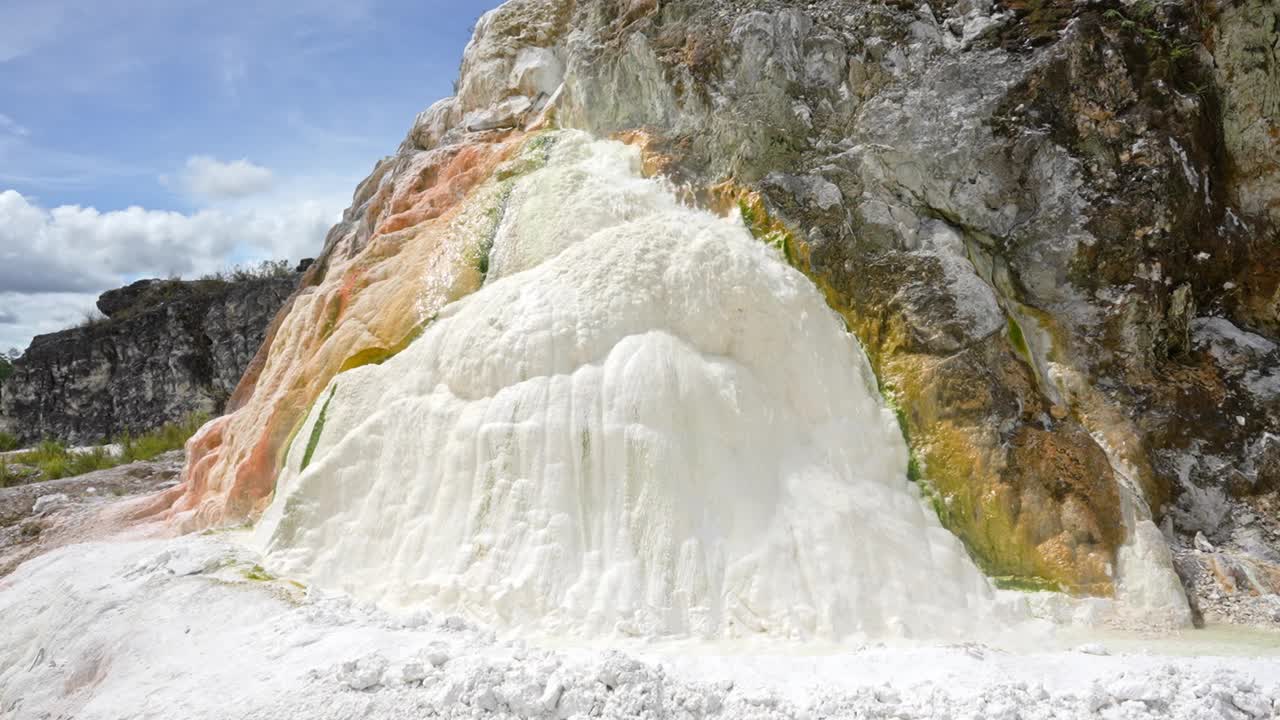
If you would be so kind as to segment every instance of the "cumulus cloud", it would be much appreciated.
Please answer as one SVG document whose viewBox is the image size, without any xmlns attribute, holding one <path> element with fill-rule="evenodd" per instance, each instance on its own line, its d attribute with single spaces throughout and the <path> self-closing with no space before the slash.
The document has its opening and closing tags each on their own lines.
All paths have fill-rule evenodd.
<svg viewBox="0 0 1280 720">
<path fill-rule="evenodd" d="M 231 162 L 223 162 L 209 156 L 200 155 L 189 158 L 180 176 L 181 185 L 190 194 L 208 200 L 238 199 L 261 193 L 271 189 L 274 183 L 274 177 L 271 170 L 244 159 Z"/>
<path fill-rule="evenodd" d="M 25 345 L 31 334 L 57 329 L 91 309 L 98 293 L 142 277 L 196 276 L 239 263 L 314 256 L 321 250 L 325 234 L 340 214 L 333 204 L 304 200 L 236 211 L 213 209 L 187 214 L 134 207 L 110 213 L 73 205 L 46 209 L 14 190 L 0 192 L 0 315 L 15 315 L 14 323 L 0 323 L 0 346 Z"/>
<path fill-rule="evenodd" d="M 6 114 L 0 113 L 0 134 L 21 137 L 25 137 L 30 134 L 28 129 L 23 126 Z"/>
<path fill-rule="evenodd" d="M 14 322 L 0 322 L 0 352 L 13 348 L 21 350 L 27 348 L 33 336 L 57 331 L 78 324 L 95 308 L 96 294 L 71 294 L 24 295 L 15 293 L 0 293 L 0 307 L 4 308 L 3 314 L 10 317 Z"/>
</svg>

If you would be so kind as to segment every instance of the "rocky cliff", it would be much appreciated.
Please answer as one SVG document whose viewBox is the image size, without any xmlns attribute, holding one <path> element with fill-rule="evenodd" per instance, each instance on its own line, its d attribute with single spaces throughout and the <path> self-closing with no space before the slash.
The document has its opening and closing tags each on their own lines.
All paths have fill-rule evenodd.
<svg viewBox="0 0 1280 720">
<path fill-rule="evenodd" d="M 35 338 L 0 391 L 0 423 L 26 442 L 52 437 L 73 443 L 91 443 L 123 433 L 140 433 L 195 413 L 218 414 L 263 340 L 268 325 L 295 287 L 300 274 L 285 272 L 272 276 L 198 280 L 144 280 L 102 294 L 97 303 L 103 317 L 89 320 L 79 327 Z"/>
<path fill-rule="evenodd" d="M 443 307 L 483 285 L 493 230 L 506 208 L 503 181 L 524 172 L 544 128 L 578 128 L 643 146 L 646 171 L 669 178 L 692 203 L 734 214 L 812 279 L 862 342 L 913 450 L 910 472 L 983 569 L 1014 582 L 1124 598 L 1135 609 L 1182 594 L 1173 557 L 1186 585 L 1210 584 L 1253 599 L 1280 591 L 1280 537 L 1272 520 L 1280 472 L 1280 236 L 1277 229 L 1280 75 L 1275 4 L 1259 0 L 1180 1 L 934 0 L 929 2 L 650 0 L 512 0 L 481 20 L 464 59 L 457 94 L 420 114 L 399 152 L 376 166 L 234 396 L 235 413 L 205 429 L 183 486 L 155 504 L 184 528 L 253 516 L 270 496 L 283 449 L 335 374 L 395 354 Z"/>
</svg>

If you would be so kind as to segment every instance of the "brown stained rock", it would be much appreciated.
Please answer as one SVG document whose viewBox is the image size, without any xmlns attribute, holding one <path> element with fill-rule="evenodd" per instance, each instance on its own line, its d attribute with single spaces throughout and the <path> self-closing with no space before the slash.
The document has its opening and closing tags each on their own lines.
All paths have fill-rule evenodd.
<svg viewBox="0 0 1280 720">
<path fill-rule="evenodd" d="M 1019 406 L 1018 397 L 1035 397 L 1035 380 L 1001 337 L 949 357 L 901 353 L 893 331 L 885 332 L 885 316 L 876 314 L 864 321 L 852 309 L 845 312 L 859 336 L 881 340 L 867 343 L 881 379 L 901 408 L 912 447 L 922 462 L 924 478 L 939 495 L 938 511 L 945 525 L 962 538 L 980 565 L 991 575 L 1043 578 L 1077 592 L 1108 594 L 1112 587 L 1111 569 L 1116 549 L 1124 540 L 1115 479 L 1107 458 L 1091 437 L 1072 421 L 1052 424 L 1052 431 L 1041 426 L 1045 405 Z"/>
<path fill-rule="evenodd" d="M 1066 424 L 1052 432 L 1024 425 L 1015 437 L 1004 479 L 1023 490 L 1018 511 L 1019 523 L 1032 531 L 1028 538 L 1046 559 L 1057 566 L 1059 577 L 1076 577 L 1075 581 L 1063 580 L 1067 585 L 1100 587 L 1109 583 L 1108 566 L 1116 548 L 1125 540 L 1116 482 L 1107 457 L 1087 433 L 1073 424 Z"/>
</svg>

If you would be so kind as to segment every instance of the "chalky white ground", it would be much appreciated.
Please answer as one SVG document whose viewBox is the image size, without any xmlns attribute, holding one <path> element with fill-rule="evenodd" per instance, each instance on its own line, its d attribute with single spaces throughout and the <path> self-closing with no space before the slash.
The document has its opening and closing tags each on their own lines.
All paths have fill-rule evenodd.
<svg viewBox="0 0 1280 720">
<path fill-rule="evenodd" d="M 454 616 L 418 611 L 397 616 L 335 594 L 276 580 L 250 580 L 258 555 L 226 536 L 195 536 L 177 540 L 104 543 L 67 547 L 28 563 L 0 584 L 0 716 L 17 720 L 64 717 L 88 720 L 131 718 L 424 718 L 428 717 L 779 718 L 855 717 L 1025 719 L 1054 718 L 1272 718 L 1280 709 L 1280 638 L 1273 634 L 1194 631 L 1160 641 L 1117 635 L 1088 637 L 1042 635 L 1015 646 L 907 643 L 831 646 L 777 644 L 768 649 L 715 644 L 631 643 L 613 649 L 585 646 L 545 649 Z"/>
</svg>

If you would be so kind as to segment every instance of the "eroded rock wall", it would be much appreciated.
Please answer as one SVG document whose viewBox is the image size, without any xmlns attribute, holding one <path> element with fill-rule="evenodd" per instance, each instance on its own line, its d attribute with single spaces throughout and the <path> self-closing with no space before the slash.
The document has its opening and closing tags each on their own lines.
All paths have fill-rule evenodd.
<svg viewBox="0 0 1280 720">
<path fill-rule="evenodd" d="M 53 438 L 76 444 L 96 442 L 124 433 L 141 433 L 195 413 L 219 414 L 259 347 L 269 325 L 298 282 L 297 273 L 280 277 L 232 281 L 214 280 L 188 281 L 146 280 L 102 294 L 97 304 L 105 317 L 65 331 L 36 337 L 14 368 L 14 374 L 4 384 L 0 413 L 9 430 L 25 441 Z"/>
</svg>

